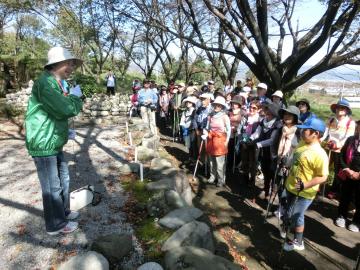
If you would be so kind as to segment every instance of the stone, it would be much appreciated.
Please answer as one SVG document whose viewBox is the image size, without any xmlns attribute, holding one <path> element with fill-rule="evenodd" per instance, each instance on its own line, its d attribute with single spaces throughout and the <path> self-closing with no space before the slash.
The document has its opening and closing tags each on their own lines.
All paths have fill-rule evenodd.
<svg viewBox="0 0 360 270">
<path fill-rule="evenodd" d="M 156 181 L 164 178 L 168 178 L 175 177 L 178 171 L 178 169 L 173 167 L 164 169 L 160 169 L 162 168 L 151 169 L 149 173 L 148 172 L 147 177 L 154 181 Z"/>
<path fill-rule="evenodd" d="M 150 198 L 146 205 L 146 208 L 149 215 L 153 217 L 159 217 L 163 216 L 171 210 L 167 204 L 165 200 L 164 193 L 164 191 L 158 191 Z"/>
<path fill-rule="evenodd" d="M 108 270 L 109 268 L 109 263 L 104 256 L 94 251 L 89 251 L 84 254 L 77 255 L 73 257 L 71 257 L 68 261 L 64 263 L 59 266 L 58 270 Z"/>
<path fill-rule="evenodd" d="M 172 168 L 173 166 L 169 160 L 162 158 L 153 158 L 151 162 L 150 168 L 154 170 L 162 170 L 168 168 Z"/>
<path fill-rule="evenodd" d="M 173 178 L 165 178 L 155 182 L 151 182 L 147 184 L 146 185 L 146 189 L 151 191 L 162 190 L 170 190 L 174 189 L 175 183 Z"/>
<path fill-rule="evenodd" d="M 186 202 L 187 204 L 191 206 L 192 204 L 192 199 L 193 199 L 191 187 L 187 176 L 185 172 L 181 171 L 179 171 L 175 178 L 175 189 Z"/>
<path fill-rule="evenodd" d="M 221 270 L 240 270 L 243 268 L 241 266 L 229 261 L 222 257 L 213 254 L 206 249 L 199 248 L 191 246 L 184 247 L 180 247 L 172 249 L 166 252 L 165 257 L 165 269 L 172 270 L 192 269 Z"/>
<path fill-rule="evenodd" d="M 163 270 L 162 266 L 159 264 L 155 262 L 148 262 L 140 266 L 137 270 Z"/>
<path fill-rule="evenodd" d="M 179 193 L 173 190 L 167 190 L 165 193 L 165 200 L 168 206 L 172 209 L 176 209 L 184 207 L 188 207 L 192 205 L 187 204 L 187 203 L 179 194 Z"/>
<path fill-rule="evenodd" d="M 166 251 L 182 246 L 193 246 L 206 249 L 213 253 L 215 248 L 213 237 L 210 229 L 208 225 L 202 222 L 197 221 L 193 221 L 184 225 L 171 235 L 163 245 L 161 250 Z"/>
<path fill-rule="evenodd" d="M 200 209 L 193 207 L 186 207 L 184 208 L 176 209 L 170 212 L 165 216 L 159 220 L 159 224 L 167 228 L 174 229 L 176 229 L 182 226 L 187 223 L 192 221 L 198 218 L 203 215 L 203 213 Z"/>
<path fill-rule="evenodd" d="M 128 163 L 123 165 L 118 168 L 120 173 L 121 174 L 125 174 L 138 173 L 139 171 L 140 165 L 137 163 Z"/>
<path fill-rule="evenodd" d="M 109 262 L 114 263 L 120 261 L 123 257 L 128 255 L 133 248 L 132 241 L 132 235 L 128 234 L 120 234 L 114 233 L 107 235 L 98 237 L 92 244 L 90 249 L 99 253 L 100 253 L 107 258 Z"/>
<path fill-rule="evenodd" d="M 138 148 L 137 146 L 138 155 L 137 157 L 139 161 L 140 161 L 144 162 L 149 161 L 156 157 L 158 157 L 158 153 L 152 149 L 146 148 L 148 147 L 140 146 Z"/>
<path fill-rule="evenodd" d="M 157 150 L 159 146 L 160 138 L 159 136 L 151 136 L 153 137 L 145 138 L 145 136 L 142 140 L 142 146 L 155 150 Z"/>
</svg>

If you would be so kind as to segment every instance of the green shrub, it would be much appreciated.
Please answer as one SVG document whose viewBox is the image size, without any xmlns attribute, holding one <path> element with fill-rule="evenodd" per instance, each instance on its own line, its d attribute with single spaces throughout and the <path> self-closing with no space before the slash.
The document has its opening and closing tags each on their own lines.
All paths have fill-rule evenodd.
<svg viewBox="0 0 360 270">
<path fill-rule="evenodd" d="M 81 86 L 81 90 L 82 90 L 84 96 L 89 97 L 96 93 L 101 93 L 103 92 L 105 88 L 104 83 L 97 83 L 96 79 L 94 76 L 82 74 L 80 73 L 75 73 L 73 80 L 74 81 Z"/>
</svg>

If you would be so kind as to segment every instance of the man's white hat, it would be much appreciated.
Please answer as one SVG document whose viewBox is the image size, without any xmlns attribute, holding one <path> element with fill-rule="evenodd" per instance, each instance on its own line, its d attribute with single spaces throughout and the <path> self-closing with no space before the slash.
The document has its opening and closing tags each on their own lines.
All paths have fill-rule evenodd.
<svg viewBox="0 0 360 270">
<path fill-rule="evenodd" d="M 275 91 L 272 95 L 272 96 L 276 96 L 281 98 L 282 99 L 283 98 L 283 94 L 281 90 L 279 90 Z"/>
<path fill-rule="evenodd" d="M 244 86 L 242 90 L 247 93 L 249 93 L 251 90 L 251 88 L 247 86 Z"/>
<path fill-rule="evenodd" d="M 267 90 L 268 88 L 268 86 L 264 83 L 259 83 L 257 86 L 257 88 L 261 88 Z"/>
<path fill-rule="evenodd" d="M 212 104 L 214 105 L 215 104 L 219 104 L 223 106 L 224 107 L 228 106 L 227 105 L 224 97 L 220 96 L 217 96 L 213 102 Z"/>
<path fill-rule="evenodd" d="M 212 93 L 204 93 L 200 95 L 200 98 L 211 99 L 209 100 L 214 100 L 214 97 Z"/>
<path fill-rule="evenodd" d="M 52 47 L 48 52 L 48 61 L 45 67 L 50 65 L 68 60 L 75 60 L 77 66 L 81 65 L 83 61 L 80 59 L 73 56 L 70 51 L 65 48 L 61 47 Z"/>
<path fill-rule="evenodd" d="M 214 85 L 216 83 L 212 80 L 210 80 L 206 83 L 209 84 L 210 84 Z"/>
<path fill-rule="evenodd" d="M 182 103 L 191 102 L 191 103 L 196 104 L 197 102 L 197 98 L 194 96 L 190 96 L 186 98 L 182 101 Z"/>
</svg>

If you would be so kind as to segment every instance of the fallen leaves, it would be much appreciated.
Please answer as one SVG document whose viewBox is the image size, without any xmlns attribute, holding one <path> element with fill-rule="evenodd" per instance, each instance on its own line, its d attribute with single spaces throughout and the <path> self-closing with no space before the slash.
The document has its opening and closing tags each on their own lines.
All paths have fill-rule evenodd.
<svg viewBox="0 0 360 270">
<path fill-rule="evenodd" d="M 21 224 L 20 224 L 16 226 L 17 230 L 17 234 L 20 236 L 21 236 L 27 233 L 26 226 L 27 225 Z"/>
</svg>

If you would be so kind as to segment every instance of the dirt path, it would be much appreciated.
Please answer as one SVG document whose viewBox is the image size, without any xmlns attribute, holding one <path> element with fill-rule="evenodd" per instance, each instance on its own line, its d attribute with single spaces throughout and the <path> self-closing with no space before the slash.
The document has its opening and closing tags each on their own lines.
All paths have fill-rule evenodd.
<svg viewBox="0 0 360 270">
<path fill-rule="evenodd" d="M 68 161 L 71 177 L 70 191 L 91 183 L 103 196 L 102 202 L 96 206 L 88 206 L 80 211 L 81 215 L 79 220 L 80 228 L 76 233 L 65 236 L 50 237 L 45 233 L 42 215 L 42 207 L 41 190 L 32 158 L 28 155 L 24 145 L 24 138 L 22 133 L 18 133 L 19 127 L 10 122 L 0 121 L 0 219 L 2 220 L 0 230 L 0 269 L 47 269 L 60 263 L 70 256 L 87 251 L 93 239 L 101 235 L 117 232 L 132 232 L 132 226 L 126 222 L 126 216 L 121 209 L 127 197 L 120 185 L 117 169 L 124 157 L 122 150 L 123 127 L 116 126 L 100 127 L 86 127 L 76 128 L 77 136 L 75 141 L 69 141 L 64 150 Z M 142 259 L 143 253 L 136 239 L 134 237 L 135 250 L 129 258 L 124 259 L 121 269 L 134 269 Z"/>
</svg>

